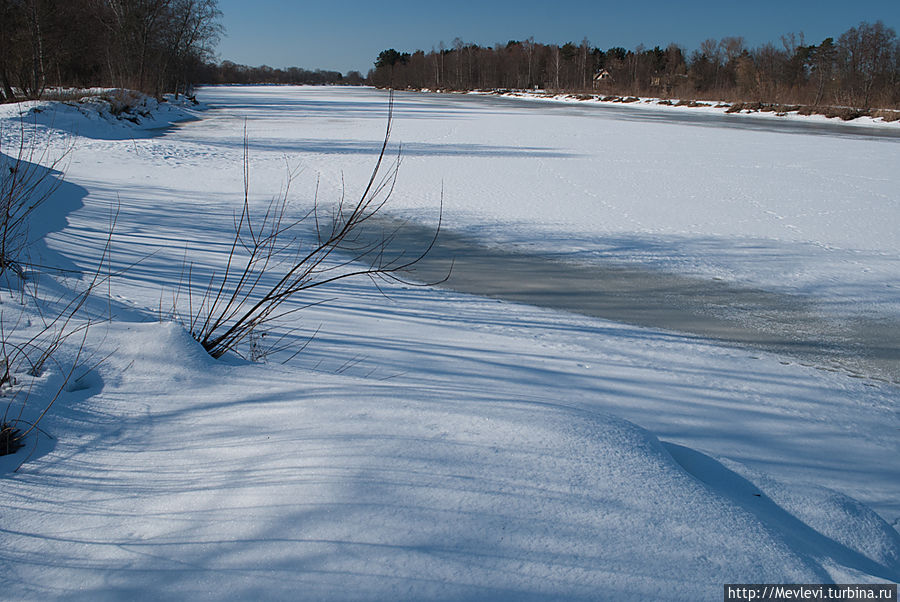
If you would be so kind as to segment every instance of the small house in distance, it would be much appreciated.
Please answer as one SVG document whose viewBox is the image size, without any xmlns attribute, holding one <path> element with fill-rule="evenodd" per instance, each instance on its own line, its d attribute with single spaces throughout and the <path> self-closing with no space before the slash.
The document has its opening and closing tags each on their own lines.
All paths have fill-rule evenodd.
<svg viewBox="0 0 900 602">
<path fill-rule="evenodd" d="M 606 69 L 601 69 L 594 75 L 593 80 L 593 88 L 596 89 L 600 88 L 603 84 L 612 82 L 612 76 L 610 72 Z"/>
</svg>

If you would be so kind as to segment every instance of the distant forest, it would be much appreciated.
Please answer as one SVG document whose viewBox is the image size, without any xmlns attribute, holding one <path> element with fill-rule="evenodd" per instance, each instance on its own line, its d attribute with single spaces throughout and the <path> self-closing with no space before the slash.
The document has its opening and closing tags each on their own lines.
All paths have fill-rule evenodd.
<svg viewBox="0 0 900 602">
<path fill-rule="evenodd" d="M 883 108 L 900 108 L 900 43 L 894 30 L 880 22 L 858 24 L 837 37 L 808 45 L 802 35 L 785 35 L 778 45 L 770 43 L 751 49 L 740 36 L 707 40 L 690 53 L 679 46 L 599 49 L 585 40 L 560 45 L 539 43 L 532 38 L 484 47 L 457 39 L 450 45 L 410 53 L 389 49 L 380 53 L 368 74 L 298 68 L 251 67 L 228 61 L 215 62 L 215 48 L 223 32 L 217 0 L 0 0 L 0 101 L 40 97 L 48 87 L 128 87 L 158 96 L 189 91 L 194 84 L 369 84 L 384 87 L 447 90 L 543 89 L 568 92 L 770 103 Z"/>
<path fill-rule="evenodd" d="M 214 84 L 304 84 L 321 85 L 325 84 L 338 85 L 362 85 L 368 82 L 359 71 L 350 71 L 345 75 L 337 71 L 323 70 L 319 69 L 311 70 L 297 67 L 281 68 L 275 68 L 265 65 L 255 67 L 239 64 L 226 60 L 218 64 L 208 64 L 204 66 L 197 83 Z"/>
<path fill-rule="evenodd" d="M 894 30 L 879 21 L 873 24 L 863 22 L 840 35 L 837 40 L 829 37 L 818 44 L 807 44 L 802 35 L 783 35 L 780 45 L 769 43 L 750 49 L 740 36 L 706 40 L 690 54 L 677 45 L 629 50 L 617 46 L 604 50 L 592 46 L 586 38 L 580 43 L 569 42 L 563 45 L 536 43 L 533 38 L 485 47 L 455 39 L 451 46 L 405 54 L 391 48 L 380 53 L 368 78 L 372 84 L 383 87 L 458 90 L 493 89 L 542 89 L 571 92 L 598 92 L 606 94 L 722 100 L 726 101 L 889 108 L 900 108 L 900 43 Z"/>
</svg>

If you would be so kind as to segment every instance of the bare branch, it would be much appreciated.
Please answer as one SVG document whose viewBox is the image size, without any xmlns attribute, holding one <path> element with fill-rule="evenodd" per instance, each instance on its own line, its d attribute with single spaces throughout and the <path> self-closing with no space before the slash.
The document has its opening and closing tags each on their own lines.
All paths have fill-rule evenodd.
<svg viewBox="0 0 900 602">
<path fill-rule="evenodd" d="M 278 197 L 272 199 L 259 219 L 253 219 L 250 211 L 249 160 L 249 140 L 244 129 L 244 197 L 240 214 L 233 219 L 235 231 L 223 274 L 211 276 L 196 308 L 189 302 L 189 328 L 191 333 L 212 356 L 217 358 L 229 351 L 239 353 L 238 346 L 252 337 L 252 345 L 258 346 L 261 335 L 279 320 L 319 303 L 313 302 L 282 310 L 282 304 L 295 299 L 302 293 L 347 278 L 365 276 L 372 280 L 408 282 L 404 275 L 433 248 L 442 225 L 443 191 L 441 195 L 441 213 L 434 235 L 424 250 L 409 257 L 404 250 L 391 259 L 387 250 L 405 224 L 401 223 L 373 238 L 370 224 L 377 229 L 374 220 L 386 205 L 394 191 L 400 163 L 400 150 L 389 167 L 385 166 L 393 120 L 394 100 L 391 92 L 384 136 L 374 166 L 361 194 L 354 202 L 348 204 L 342 179 L 342 194 L 327 219 L 323 219 L 319 198 L 319 184 L 317 179 L 313 208 L 295 221 L 288 221 L 288 199 L 293 173 L 289 170 L 286 184 Z M 314 239 L 311 246 L 303 248 L 298 232 L 308 219 L 312 220 Z M 191 271 L 188 267 L 188 286 L 192 287 Z M 272 347 L 280 347 L 283 336 Z"/>
</svg>

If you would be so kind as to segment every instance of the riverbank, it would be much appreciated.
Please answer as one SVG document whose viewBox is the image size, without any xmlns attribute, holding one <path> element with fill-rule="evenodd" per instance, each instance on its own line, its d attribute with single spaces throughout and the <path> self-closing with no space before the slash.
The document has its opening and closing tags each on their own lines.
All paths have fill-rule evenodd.
<svg viewBox="0 0 900 602">
<path fill-rule="evenodd" d="M 886 109 L 864 109 L 842 106 L 818 106 L 757 102 L 732 102 L 709 100 L 625 96 L 597 93 L 563 93 L 544 90 L 481 90 L 458 92 L 425 89 L 421 92 L 485 95 L 543 101 L 613 105 L 667 109 L 702 111 L 735 115 L 749 115 L 782 119 L 805 119 L 828 122 L 847 122 L 855 125 L 900 128 L 900 110 Z"/>
</svg>

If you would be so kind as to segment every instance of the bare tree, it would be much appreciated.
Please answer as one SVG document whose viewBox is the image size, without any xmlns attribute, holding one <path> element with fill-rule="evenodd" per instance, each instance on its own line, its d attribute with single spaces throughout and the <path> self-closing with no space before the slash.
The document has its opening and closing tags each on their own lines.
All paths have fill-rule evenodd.
<svg viewBox="0 0 900 602">
<path fill-rule="evenodd" d="M 161 85 L 169 85 L 177 96 L 180 91 L 187 92 L 188 80 L 188 71 L 192 61 L 203 61 L 211 59 L 213 48 L 223 31 L 218 21 L 221 16 L 216 0 L 175 0 L 169 24 L 165 31 L 167 52 L 166 61 L 159 74 L 160 78 L 166 80 Z"/>
<path fill-rule="evenodd" d="M 553 75 L 553 87 L 556 91 L 560 89 L 560 81 L 561 59 L 560 48 L 556 45 L 550 45 L 550 68 Z"/>
<path fill-rule="evenodd" d="M 456 84 L 455 88 L 459 90 L 465 89 L 465 85 L 462 76 L 462 64 L 463 60 L 462 51 L 464 47 L 464 43 L 461 38 L 457 37 L 453 41 L 453 58 L 456 76 Z"/>
<path fill-rule="evenodd" d="M 836 66 L 837 50 L 834 44 L 833 38 L 826 38 L 823 42 L 816 47 L 811 47 L 809 54 L 809 62 L 815 84 L 815 88 L 814 105 L 818 106 L 822 102 L 834 79 Z"/>
<path fill-rule="evenodd" d="M 584 37 L 578 49 L 578 57 L 579 61 L 578 70 L 580 77 L 581 90 L 587 90 L 589 87 L 588 82 L 591 76 L 588 59 L 590 52 L 590 43 L 587 37 Z"/>
<path fill-rule="evenodd" d="M 891 28 L 885 26 L 880 20 L 874 24 L 862 23 L 850 29 L 839 38 L 838 45 L 844 69 L 845 78 L 854 102 L 864 107 L 869 107 L 876 85 L 891 80 L 892 55 L 896 40 L 896 32 Z"/>
<path fill-rule="evenodd" d="M 527 76 L 524 87 L 533 87 L 533 69 L 535 50 L 535 45 L 533 36 L 522 42 L 522 47 L 525 53 L 527 64 Z"/>
</svg>

